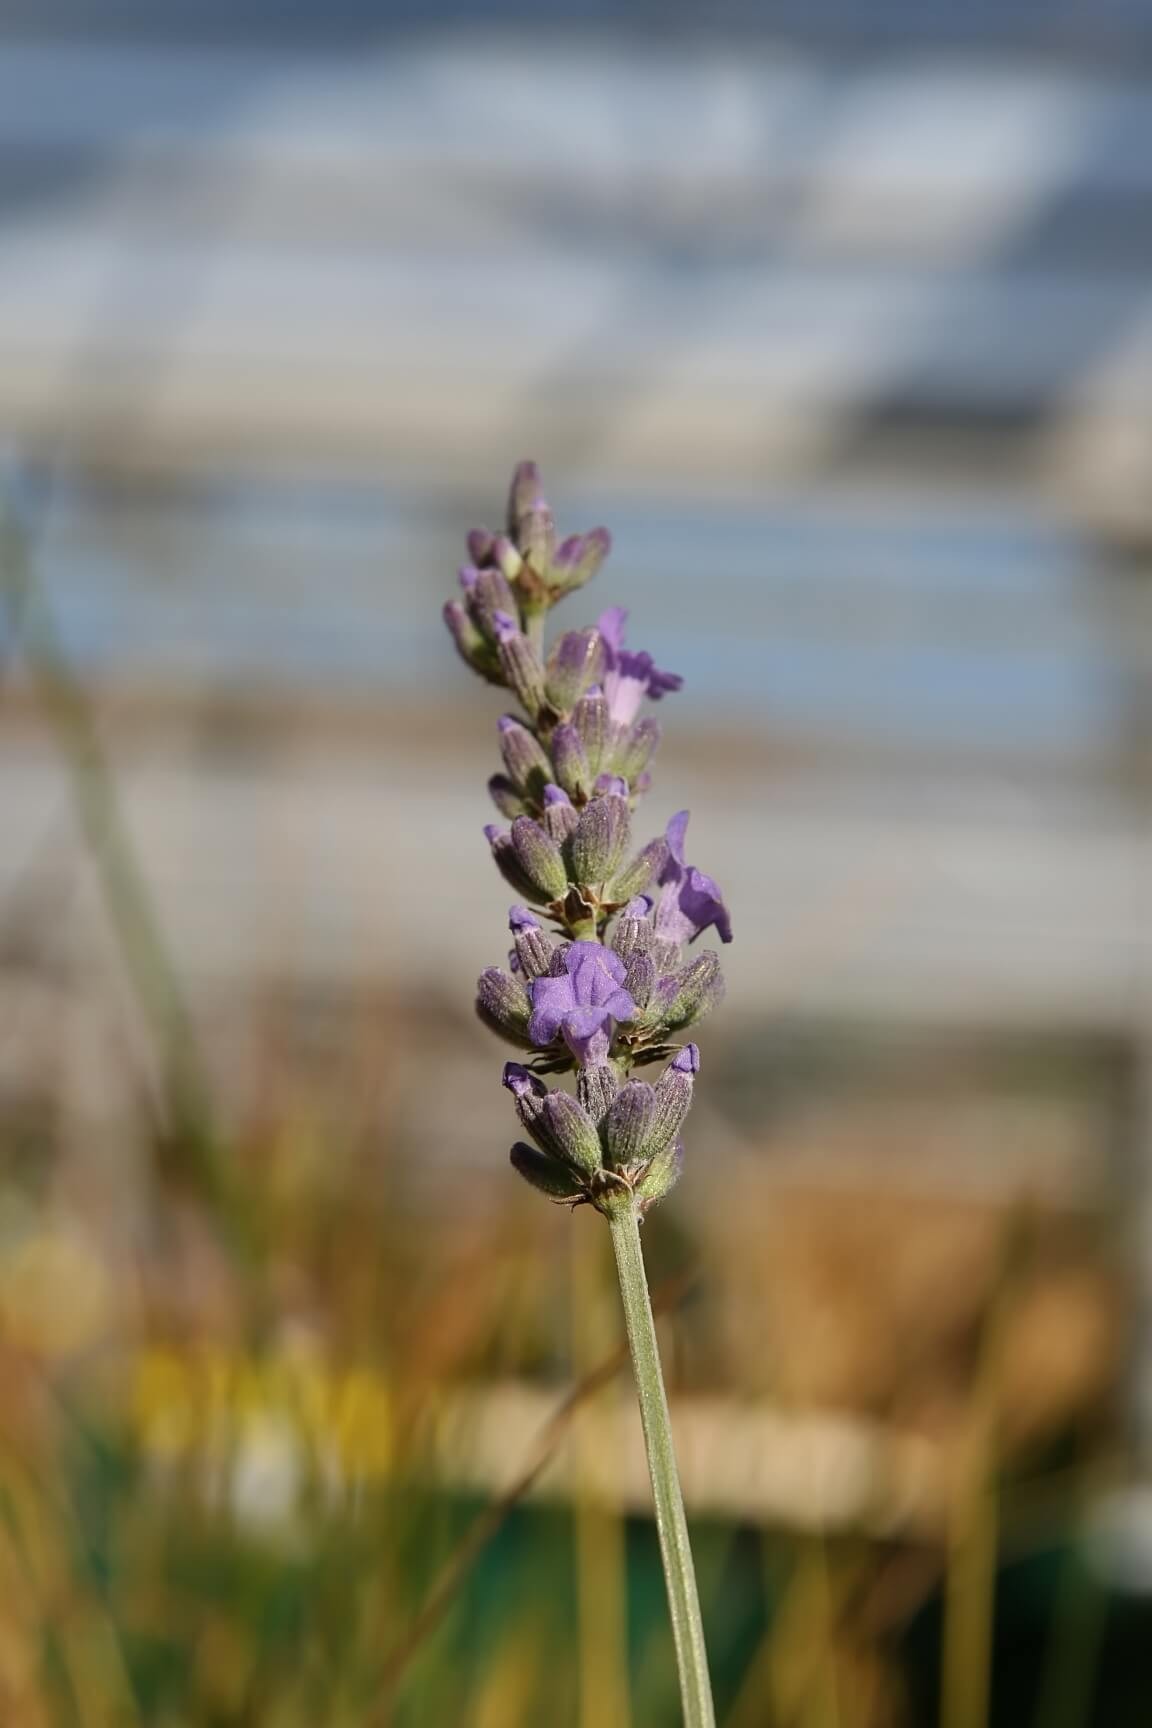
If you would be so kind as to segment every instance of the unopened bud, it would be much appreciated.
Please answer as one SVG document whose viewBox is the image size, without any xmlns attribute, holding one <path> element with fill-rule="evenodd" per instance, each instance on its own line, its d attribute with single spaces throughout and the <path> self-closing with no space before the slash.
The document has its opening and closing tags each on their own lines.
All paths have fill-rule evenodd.
<svg viewBox="0 0 1152 1728">
<path fill-rule="evenodd" d="M 508 683 L 530 715 L 534 717 L 539 713 L 545 698 L 544 668 L 537 651 L 526 635 L 520 630 L 510 614 L 500 611 L 494 614 L 494 629 L 500 661 Z"/>
<path fill-rule="evenodd" d="M 512 848 L 525 876 L 537 894 L 549 901 L 561 897 L 567 889 L 568 879 L 560 847 L 539 824 L 527 817 L 520 817 L 513 822 L 511 830 Z"/>
<path fill-rule="evenodd" d="M 522 1142 L 518 1142 L 511 1147 L 510 1160 L 517 1172 L 535 1189 L 554 1201 L 564 1202 L 577 1198 L 582 1192 L 581 1184 L 574 1174 L 558 1161 L 537 1149 Z"/>
<path fill-rule="evenodd" d="M 589 1117 L 598 1125 L 602 1122 L 606 1112 L 619 1091 L 620 1083 L 616 1070 L 611 1063 L 598 1063 L 581 1068 L 577 1077 L 577 1097 Z"/>
<path fill-rule="evenodd" d="M 586 800 L 591 792 L 592 778 L 590 766 L 582 741 L 574 726 L 562 723 L 553 730 L 550 742 L 557 780 L 564 791 L 572 796 Z"/>
<path fill-rule="evenodd" d="M 527 1028 L 531 1010 L 531 1004 L 526 988 L 520 980 L 499 968 L 490 967 L 481 974 L 477 987 L 477 1011 L 486 1024 L 505 1038 L 520 1045 L 528 1044 Z"/>
<path fill-rule="evenodd" d="M 602 883 L 611 878 L 625 856 L 630 840 L 631 829 L 629 808 L 626 800 L 616 796 L 605 796 L 593 800 L 583 811 L 571 840 L 571 857 L 574 880 L 580 884 Z"/>
<path fill-rule="evenodd" d="M 548 658 L 546 686 L 549 703 L 558 714 L 569 714 L 588 686 L 603 677 L 605 660 L 603 639 L 595 628 L 581 631 L 568 631 L 561 635 L 554 645 Z"/>
<path fill-rule="evenodd" d="M 504 715 L 498 722 L 499 744 L 507 775 L 518 790 L 535 798 L 541 797 L 544 785 L 552 778 L 552 768 L 548 756 L 532 732 L 513 716 Z"/>
<path fill-rule="evenodd" d="M 644 1082 L 629 1081 L 622 1087 L 608 1110 L 604 1124 L 605 1142 L 612 1165 L 617 1168 L 624 1168 L 645 1160 L 647 1140 L 656 1108 L 654 1087 Z"/>
<path fill-rule="evenodd" d="M 602 694 L 589 693 L 582 697 L 573 711 L 572 721 L 583 745 L 588 760 L 590 773 L 594 776 L 600 772 L 606 756 L 610 756 L 613 743 L 613 730 L 607 701 Z"/>
<path fill-rule="evenodd" d="M 648 843 L 609 884 L 607 898 L 614 904 L 626 903 L 644 892 L 659 874 L 667 860 L 668 852 L 666 841 L 661 837 Z"/>
</svg>

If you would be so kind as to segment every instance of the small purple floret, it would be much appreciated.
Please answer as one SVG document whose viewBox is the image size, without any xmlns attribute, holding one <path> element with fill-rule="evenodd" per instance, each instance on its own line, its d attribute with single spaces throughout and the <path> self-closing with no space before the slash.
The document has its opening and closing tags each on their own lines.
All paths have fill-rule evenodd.
<svg viewBox="0 0 1152 1728">
<path fill-rule="evenodd" d="M 658 701 L 664 694 L 680 689 L 683 681 L 679 675 L 658 670 L 650 654 L 625 650 L 624 643 L 627 609 L 613 606 L 600 615 L 597 626 L 605 645 L 606 665 L 603 687 L 612 720 L 619 725 L 631 725 L 645 696 Z"/>
<path fill-rule="evenodd" d="M 635 1017 L 636 1007 L 631 995 L 623 987 L 625 966 L 613 952 L 595 941 L 571 942 L 564 956 L 565 973 L 536 979 L 530 987 L 532 1010 L 528 1033 L 535 1046 L 546 1047 L 562 1034 L 579 1063 L 606 1060 L 614 1021 L 628 1021 Z"/>
<path fill-rule="evenodd" d="M 541 1083 L 531 1071 L 521 1064 L 510 1061 L 505 1063 L 501 1083 L 517 1097 L 528 1095 L 542 1095 L 544 1090 Z"/>
<path fill-rule="evenodd" d="M 723 943 L 732 941 L 731 919 L 718 885 L 710 876 L 684 862 L 684 837 L 690 813 L 683 810 L 671 819 L 666 829 L 669 857 L 659 879 L 661 889 L 654 920 L 656 935 L 662 939 L 678 943 L 692 941 L 710 926 L 714 925 Z"/>
</svg>

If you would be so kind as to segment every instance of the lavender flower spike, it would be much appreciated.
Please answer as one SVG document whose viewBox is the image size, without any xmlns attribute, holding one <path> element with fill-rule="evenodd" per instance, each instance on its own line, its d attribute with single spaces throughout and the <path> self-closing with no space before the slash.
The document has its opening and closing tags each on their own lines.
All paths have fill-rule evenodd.
<svg viewBox="0 0 1152 1728">
<path fill-rule="evenodd" d="M 703 872 L 685 863 L 684 837 L 689 817 L 689 811 L 681 811 L 668 822 L 666 833 L 669 856 L 659 878 L 661 889 L 655 912 L 655 930 L 658 937 L 677 944 L 695 939 L 706 929 L 714 925 L 723 943 L 732 941 L 731 919 L 717 883 Z"/>
<path fill-rule="evenodd" d="M 620 726 L 630 726 L 635 719 L 645 695 L 655 700 L 682 687 L 683 680 L 678 674 L 659 671 L 649 653 L 628 651 L 623 647 L 627 610 L 614 606 L 602 613 L 598 621 L 598 629 L 605 646 L 606 668 L 603 687 L 612 719 Z"/>
<path fill-rule="evenodd" d="M 609 1226 L 641 1407 L 677 1659 L 684 1728 L 715 1728 L 701 1618 L 641 1246 L 640 1224 L 676 1183 L 683 1162 L 682 1128 L 692 1103 L 700 1052 L 677 1037 L 720 1002 L 724 984 L 716 951 L 709 947 L 685 964 L 682 946 L 714 927 L 723 943 L 732 940 L 730 915 L 716 881 L 685 861 L 686 810 L 635 851 L 632 836 L 661 729 L 640 707 L 682 686 L 680 676 L 657 669 L 650 654 L 625 649 L 623 608 L 607 608 L 594 628 L 576 628 L 545 639 L 550 610 L 594 575 L 612 544 L 606 528 L 559 538 L 536 464 L 523 461 L 514 472 L 504 532 L 472 531 L 458 597 L 445 608 L 445 621 L 461 656 L 481 677 L 512 692 L 522 710 L 497 723 L 503 772 L 489 778 L 489 791 L 511 829 L 485 828 L 495 863 L 518 897 L 508 919 L 513 941 L 507 970 L 489 966 L 477 982 L 479 1016 L 504 1039 L 531 1054 L 504 1067 L 504 1081 L 529 1140 L 512 1146 L 511 1164 L 525 1181 L 555 1203 L 596 1208 Z M 663 1070 L 654 1084 L 633 1077 L 634 1069 L 659 1063 Z M 575 1069 L 575 1093 L 543 1078 Z"/>
</svg>

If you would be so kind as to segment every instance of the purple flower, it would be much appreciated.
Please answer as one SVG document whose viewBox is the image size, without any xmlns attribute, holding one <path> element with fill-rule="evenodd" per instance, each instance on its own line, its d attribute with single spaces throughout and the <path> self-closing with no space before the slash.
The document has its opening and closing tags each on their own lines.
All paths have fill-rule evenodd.
<svg viewBox="0 0 1152 1728">
<path fill-rule="evenodd" d="M 648 653 L 628 651 L 623 647 L 627 609 L 614 606 L 600 615 L 597 626 L 605 646 L 606 669 L 603 681 L 603 689 L 613 721 L 622 726 L 633 723 L 645 695 L 657 701 L 665 694 L 679 689 L 683 681 L 680 675 L 659 671 Z"/>
<path fill-rule="evenodd" d="M 677 943 L 693 940 L 707 928 L 714 925 L 722 941 L 728 944 L 732 939 L 731 919 L 717 883 L 709 876 L 694 867 L 686 865 L 684 857 L 684 837 L 690 813 L 683 810 L 671 819 L 665 832 L 670 856 L 659 877 L 660 893 L 656 906 L 654 923 L 656 934 L 661 939 Z"/>
<path fill-rule="evenodd" d="M 580 1064 L 607 1060 L 614 1020 L 631 1020 L 636 1014 L 635 1002 L 623 986 L 625 971 L 623 963 L 612 951 L 593 941 L 571 942 L 564 956 L 564 974 L 537 978 L 530 987 L 532 1007 L 528 1033 L 536 1047 L 545 1047 L 561 1035 Z"/>
</svg>

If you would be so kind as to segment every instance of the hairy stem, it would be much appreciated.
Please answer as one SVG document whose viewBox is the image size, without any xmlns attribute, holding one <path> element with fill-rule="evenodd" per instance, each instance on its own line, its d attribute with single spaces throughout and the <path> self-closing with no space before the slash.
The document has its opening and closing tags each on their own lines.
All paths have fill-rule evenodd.
<svg viewBox="0 0 1152 1728">
<path fill-rule="evenodd" d="M 655 1503 L 655 1512 L 675 1646 L 682 1702 L 684 1728 L 714 1728 L 715 1721 L 696 1583 L 654 1323 L 642 1254 L 638 1216 L 630 1195 L 626 1202 L 612 1208 L 609 1219 Z"/>
</svg>

